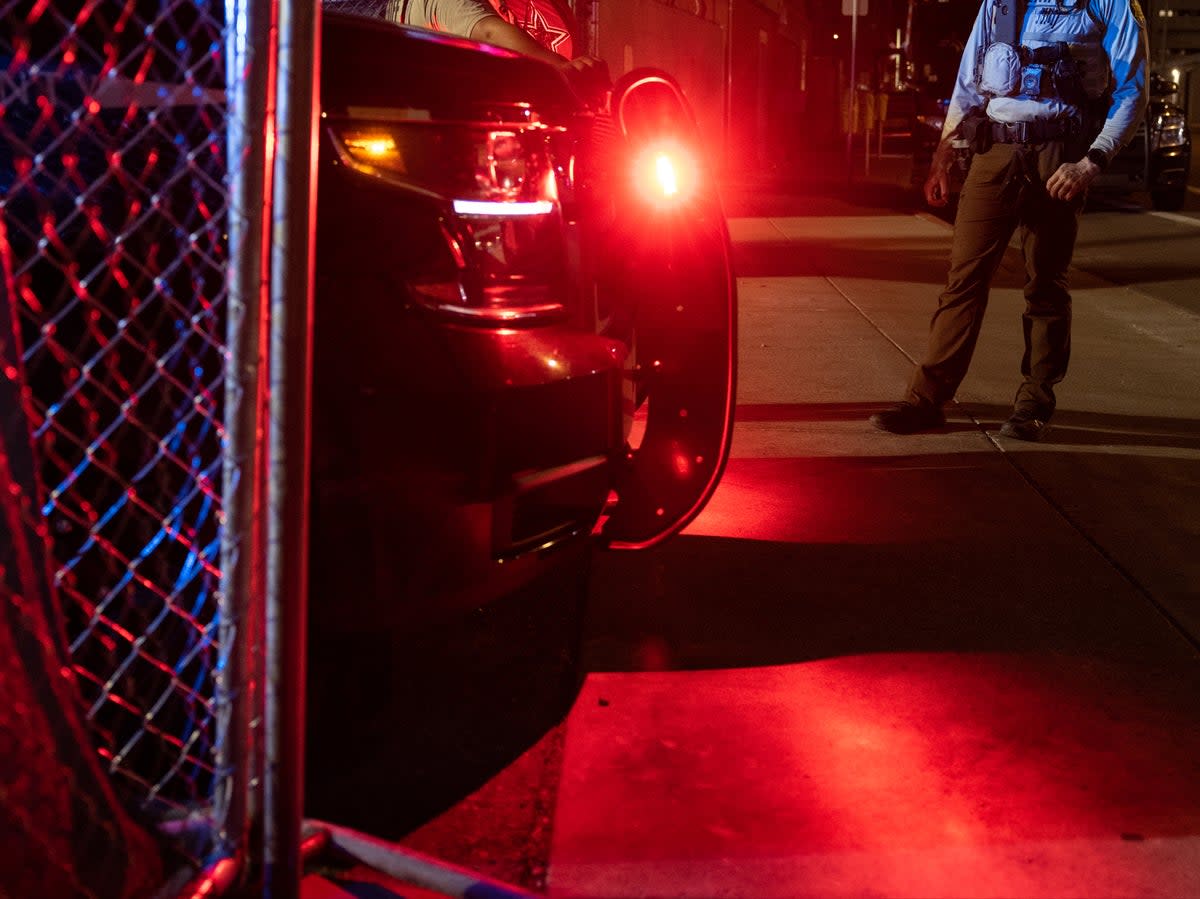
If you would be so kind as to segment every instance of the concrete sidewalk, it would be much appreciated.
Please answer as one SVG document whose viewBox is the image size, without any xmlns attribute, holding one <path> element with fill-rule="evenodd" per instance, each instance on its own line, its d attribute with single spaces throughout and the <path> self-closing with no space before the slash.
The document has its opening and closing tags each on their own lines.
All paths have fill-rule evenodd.
<svg viewBox="0 0 1200 899">
<path fill-rule="evenodd" d="M 905 438 L 877 432 L 865 419 L 897 399 L 924 344 L 928 319 L 944 276 L 951 229 L 927 214 L 880 214 L 866 189 L 846 192 L 812 183 L 789 197 L 752 191 L 730 203 L 741 291 L 739 409 L 732 458 L 712 503 L 685 534 L 653 552 L 603 558 L 597 573 L 585 661 L 591 673 L 569 717 L 549 876 L 550 894 L 565 897 L 1040 896 L 1200 896 L 1200 513 L 1200 318 L 1127 289 L 1076 277 L 1074 359 L 1049 439 L 1037 445 L 997 437 L 1017 385 L 1021 349 L 1019 263 L 1010 258 L 997 281 L 975 361 L 944 431 Z"/>
</svg>

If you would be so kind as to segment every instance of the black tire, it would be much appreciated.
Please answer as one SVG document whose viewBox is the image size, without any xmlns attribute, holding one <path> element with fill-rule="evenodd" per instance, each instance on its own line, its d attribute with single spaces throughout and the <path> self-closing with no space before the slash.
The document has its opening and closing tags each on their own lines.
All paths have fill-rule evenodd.
<svg viewBox="0 0 1200 899">
<path fill-rule="evenodd" d="M 1152 206 L 1155 210 L 1164 211 L 1177 211 L 1183 208 L 1186 198 L 1186 187 L 1173 188 L 1151 191 L 1151 200 Z"/>
</svg>

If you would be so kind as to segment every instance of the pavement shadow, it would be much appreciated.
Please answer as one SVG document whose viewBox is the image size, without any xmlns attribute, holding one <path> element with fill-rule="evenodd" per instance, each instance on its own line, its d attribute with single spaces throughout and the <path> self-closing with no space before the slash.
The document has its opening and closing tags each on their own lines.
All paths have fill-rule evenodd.
<svg viewBox="0 0 1200 899">
<path fill-rule="evenodd" d="M 643 556 L 608 559 L 598 573 L 584 658 L 588 671 L 647 671 L 740 668 L 791 664 L 876 653 L 1051 652 L 1158 658 L 1163 626 L 1147 628 L 1148 605 L 1135 614 L 1104 602 L 1103 579 L 1081 578 L 1069 592 L 1096 591 L 1097 602 L 1066 601 L 1061 579 L 1014 576 L 1012 562 L 1023 548 L 1014 541 L 1005 546 L 973 540 L 902 544 L 811 544 L 685 535 L 665 547 Z"/>
<path fill-rule="evenodd" d="M 808 239 L 792 237 L 775 241 L 745 240 L 735 242 L 733 249 L 733 267 L 738 278 L 803 276 L 871 278 L 931 285 L 936 289 L 930 299 L 930 310 L 935 303 L 937 290 L 945 286 L 949 261 L 949 237 L 918 238 L 908 234 L 885 238 L 840 238 L 835 234 L 824 233 Z M 1026 279 L 1022 257 L 1017 249 L 1009 248 L 992 281 L 992 289 L 1022 289 Z M 1103 283 L 1093 278 L 1075 287 L 1098 286 Z"/>
<path fill-rule="evenodd" d="M 1059 409 L 1041 445 L 1106 446 L 1133 446 L 1156 448 L 1200 449 L 1200 420 L 1163 416 L 1132 415 Z M 741 424 L 762 423 L 862 421 L 892 405 L 895 400 L 875 402 L 821 403 L 739 403 L 735 411 L 735 421 Z M 947 408 L 948 421 L 939 433 L 978 430 L 995 433 L 1012 412 L 1012 406 L 961 401 Z"/>
<path fill-rule="evenodd" d="M 806 216 L 849 215 L 877 216 L 881 208 L 910 212 L 922 208 L 924 201 L 916 187 L 892 181 L 849 179 L 843 174 L 803 181 L 758 183 L 748 182 L 728 184 L 720 189 L 725 214 L 731 217 Z"/>
<path fill-rule="evenodd" d="M 804 422 L 866 422 L 872 414 L 883 411 L 893 406 L 898 401 L 894 398 L 887 401 L 835 403 L 738 403 L 735 409 L 735 421 L 739 424 L 762 423 Z M 963 420 L 962 413 L 956 415 L 952 409 L 947 409 L 949 418 L 937 433 L 978 432 L 985 423 L 972 420 Z M 996 423 L 995 428 L 1011 411 L 1010 407 Z"/>
<path fill-rule="evenodd" d="M 944 239 L 915 240 L 907 237 L 903 241 L 891 240 L 838 239 L 836 235 L 824 235 L 810 240 L 794 239 L 771 242 L 740 242 L 734 245 L 733 264 L 737 277 L 850 276 L 860 278 L 875 277 L 889 280 L 944 286 L 948 261 L 947 243 Z M 994 286 L 1021 286 L 1014 274 L 1001 269 Z M 871 260 L 870 267 L 864 266 L 864 257 Z"/>
<path fill-rule="evenodd" d="M 1200 420 L 1163 416 L 1132 415 L 1058 409 L 1042 444 L 1087 447 L 1123 447 L 1172 448 L 1200 451 Z M 996 430 L 1011 412 L 1011 406 L 963 402 L 958 406 L 987 430 Z"/>
<path fill-rule="evenodd" d="M 1134 247 L 1117 245 L 1102 257 L 1092 256 L 1085 259 L 1078 254 L 1074 266 L 1077 271 L 1085 271 L 1109 284 L 1126 287 L 1158 282 L 1193 281 L 1200 275 L 1200 265 L 1189 259 L 1188 254 L 1194 241 L 1194 235 L 1187 235 L 1188 242 L 1184 243 L 1182 238 L 1174 237 L 1164 238 L 1167 243 L 1180 242 L 1178 248 L 1182 252 L 1172 261 L 1150 261 Z M 1099 248 L 1093 244 L 1087 248 L 1092 254 Z"/>
<path fill-rule="evenodd" d="M 1172 529 L 1187 512 L 1151 502 L 1177 502 L 1193 482 L 1190 459 L 1066 453 L 1023 445 L 1020 453 L 990 452 L 873 457 L 749 458 L 731 460 L 718 492 L 690 532 L 646 553 L 604 556 L 596 565 L 584 658 L 588 671 L 690 670 L 788 664 L 851 655 L 887 652 L 1066 652 L 1148 659 L 1195 652 L 1154 608 L 1150 598 L 1193 576 L 1170 547 L 1122 545 L 1121 554 L 1140 553 L 1148 559 L 1147 577 L 1163 579 L 1150 590 L 1129 578 L 1070 517 L 1083 515 L 1088 531 L 1107 541 L 1106 528 L 1126 522 L 1115 540 L 1139 540 L 1128 521 L 1128 502 L 1097 486 L 1133 478 L 1177 487 L 1138 507 L 1147 527 Z M 1021 472 L 1051 473 L 1069 503 L 1051 503 Z M 1130 422 L 1117 416 L 1106 422 L 1109 436 L 1137 427 L 1146 442 L 1145 430 L 1178 427 L 1180 422 Z M 1094 493 L 1090 498 L 1070 489 L 1073 478 Z M 1189 449 L 1199 445 L 1194 431 L 1184 442 Z M 1119 505 L 1104 512 L 1106 495 Z"/>
<path fill-rule="evenodd" d="M 555 572 L 485 607 L 408 623 L 406 627 L 390 626 L 364 615 L 356 626 L 310 628 L 307 709 L 306 814 L 397 841 L 470 795 L 534 746 L 565 718 L 579 687 L 578 657 L 585 579 L 577 569 L 566 576 Z M 347 615 L 353 615 L 351 597 L 315 597 L 320 617 L 320 604 L 340 600 Z"/>
</svg>

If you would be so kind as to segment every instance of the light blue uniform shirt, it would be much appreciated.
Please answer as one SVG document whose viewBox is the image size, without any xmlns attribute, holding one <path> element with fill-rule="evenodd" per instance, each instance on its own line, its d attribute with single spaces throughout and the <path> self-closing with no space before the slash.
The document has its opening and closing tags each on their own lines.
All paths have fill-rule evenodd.
<svg viewBox="0 0 1200 899">
<path fill-rule="evenodd" d="M 1083 64 L 1083 86 L 1089 98 L 1100 98 L 1111 83 L 1111 101 L 1102 128 L 1090 146 L 1110 158 L 1133 136 L 1145 113 L 1147 102 L 1147 37 L 1144 17 L 1136 0 L 1089 0 L 1076 6 L 1072 0 L 1027 0 L 1018 40 L 1023 45 L 1035 49 L 1062 41 L 1070 46 L 1072 57 Z M 1078 114 L 1078 108 L 1056 97 L 1034 99 L 1018 96 L 988 97 L 979 91 L 978 80 L 984 52 L 993 34 L 993 0 L 984 0 L 963 53 L 943 127 L 942 140 L 946 141 L 971 109 L 983 109 L 994 122 L 1011 122 L 1058 119 Z"/>
</svg>

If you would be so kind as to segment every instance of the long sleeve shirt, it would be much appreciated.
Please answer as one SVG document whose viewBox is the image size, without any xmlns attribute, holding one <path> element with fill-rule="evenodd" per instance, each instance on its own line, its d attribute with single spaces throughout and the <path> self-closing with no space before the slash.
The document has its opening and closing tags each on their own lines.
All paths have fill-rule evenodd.
<svg viewBox="0 0 1200 899">
<path fill-rule="evenodd" d="M 1145 113 L 1147 102 L 1147 37 L 1144 17 L 1136 0 L 1085 0 L 1077 6 L 1070 0 L 1027 0 L 1018 40 L 1022 45 L 1032 48 L 1051 46 L 1060 41 L 1068 44 L 1073 58 L 1082 64 L 1084 88 L 1089 98 L 1098 99 L 1111 89 L 1110 100 L 1102 126 L 1090 146 L 1110 158 L 1133 136 Z M 983 55 L 994 34 L 993 0 L 984 0 L 964 49 L 944 122 L 942 141 L 948 140 L 965 116 L 973 110 L 983 110 L 993 121 L 1010 122 L 1057 119 L 1080 114 L 1081 109 L 1055 96 L 1032 98 L 1021 96 L 987 96 L 978 88 Z"/>
</svg>

